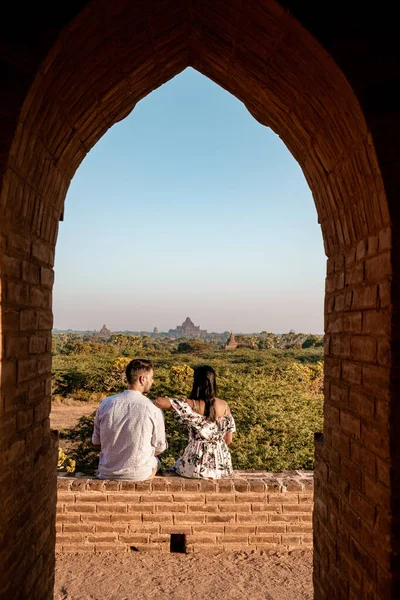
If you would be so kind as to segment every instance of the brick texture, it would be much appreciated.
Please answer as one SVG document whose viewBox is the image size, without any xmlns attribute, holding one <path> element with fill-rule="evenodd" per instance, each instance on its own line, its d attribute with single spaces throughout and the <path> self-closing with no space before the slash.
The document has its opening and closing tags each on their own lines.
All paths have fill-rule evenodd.
<svg viewBox="0 0 400 600">
<path fill-rule="evenodd" d="M 312 474 L 299 472 L 274 474 L 258 471 L 250 474 L 237 472 L 233 479 L 208 482 L 208 490 L 200 493 L 193 481 L 174 477 L 156 477 L 143 491 L 143 484 L 130 482 L 129 489 L 125 489 L 124 482 L 99 482 L 95 480 L 79 480 L 63 477 L 58 479 L 57 520 L 57 550 L 61 552 L 75 552 L 76 545 L 83 545 L 93 552 L 104 551 L 103 543 L 108 543 L 107 551 L 114 547 L 122 551 L 129 552 L 132 545 L 144 550 L 170 552 L 170 534 L 177 533 L 186 534 L 187 552 L 212 551 L 213 546 L 215 552 L 242 549 L 261 550 L 269 547 L 286 548 L 310 546 L 312 537 L 313 479 Z M 101 483 L 101 491 L 93 490 L 97 483 Z"/>
</svg>

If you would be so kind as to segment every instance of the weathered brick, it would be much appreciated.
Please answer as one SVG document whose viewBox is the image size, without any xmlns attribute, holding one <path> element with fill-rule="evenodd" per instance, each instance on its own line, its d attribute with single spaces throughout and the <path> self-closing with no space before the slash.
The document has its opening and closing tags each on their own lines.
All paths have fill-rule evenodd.
<svg viewBox="0 0 400 600">
<path fill-rule="evenodd" d="M 256 525 L 256 534 L 280 534 L 284 533 L 288 530 L 289 526 L 284 522 L 282 523 L 274 524 Z M 303 525 L 299 525 L 299 527 L 305 527 L 310 528 L 310 526 Z"/>
<path fill-rule="evenodd" d="M 105 512 L 112 513 L 126 513 L 127 511 L 127 505 L 122 503 L 120 504 L 113 504 L 106 502 L 107 503 L 98 504 L 97 509 L 99 513 Z"/>
<path fill-rule="evenodd" d="M 267 534 L 259 534 L 257 535 L 250 535 L 249 538 L 249 543 L 256 543 L 254 544 L 262 543 L 279 544 L 281 541 L 281 535 Z"/>
<path fill-rule="evenodd" d="M 390 379 L 390 371 L 386 367 L 380 366 L 368 365 L 364 365 L 362 369 L 362 376 L 363 384 L 370 389 L 387 389 L 389 385 Z"/>
<path fill-rule="evenodd" d="M 380 335 L 384 336 L 389 334 L 391 329 L 391 316 L 389 312 L 382 310 L 377 311 L 366 311 L 363 316 L 363 333 L 372 334 L 376 336 Z"/>
<path fill-rule="evenodd" d="M 303 533 L 301 534 L 307 533 L 311 534 L 312 532 L 312 525 L 311 523 L 309 524 L 303 524 L 287 525 L 287 532 L 290 533 Z"/>
<path fill-rule="evenodd" d="M 287 504 L 283 505 L 283 513 L 305 513 L 312 512 L 313 508 L 312 505 L 302 504 L 303 505 L 297 504 Z"/>
<path fill-rule="evenodd" d="M 83 541 L 83 534 L 78 532 L 79 533 L 59 534 L 56 537 L 57 543 L 61 543 L 62 544 L 70 542 L 71 543 L 78 543 Z"/>
<path fill-rule="evenodd" d="M 88 513 L 96 513 L 96 505 L 94 504 L 75 504 L 69 505 L 68 503 L 65 508 L 66 512 Z"/>
<path fill-rule="evenodd" d="M 372 282 L 375 281 L 381 282 L 382 281 L 391 275 L 392 269 L 389 250 L 378 255 L 367 259 L 366 258 L 365 266 L 366 272 L 366 276 L 367 280 Z"/>
<path fill-rule="evenodd" d="M 31 239 L 27 238 L 22 235 L 17 234 L 11 231 L 8 236 L 8 247 L 12 252 L 12 254 L 16 254 L 20 256 L 29 255 L 31 250 Z"/>
<path fill-rule="evenodd" d="M 356 288 L 353 291 L 352 305 L 351 306 L 352 310 L 364 309 L 373 309 L 377 307 L 378 301 L 378 289 L 377 285 L 368 285 L 368 286 Z M 372 281 L 369 277 L 367 281 Z"/>
<path fill-rule="evenodd" d="M 78 493 L 75 495 L 77 504 L 82 502 L 86 503 L 88 502 L 97 504 L 106 502 L 107 498 L 105 494 L 98 493 L 89 491 L 88 491 L 84 493 Z"/>
<path fill-rule="evenodd" d="M 107 518 L 113 523 L 118 523 L 120 522 L 125 523 L 125 522 L 129 523 L 133 523 L 136 528 L 137 524 L 142 522 L 142 513 L 131 513 L 127 514 L 121 513 L 116 513 L 118 514 L 104 515 L 105 520 Z"/>
<path fill-rule="evenodd" d="M 132 503 L 133 504 L 139 504 L 141 499 L 141 494 L 123 493 L 108 493 L 104 496 L 104 500 L 107 500 L 108 503 L 115 504 L 121 503 L 124 504 Z M 154 496 L 154 498 L 162 498 L 162 496 Z M 152 497 L 150 494 L 146 499 L 146 500 Z M 153 503 L 156 500 L 152 500 Z"/>
<path fill-rule="evenodd" d="M 363 313 L 360 311 L 355 311 L 353 312 L 348 312 L 344 313 L 343 318 L 343 331 L 350 333 L 362 333 L 362 317 Z"/>
<path fill-rule="evenodd" d="M 54 248 L 46 244 L 41 241 L 37 241 L 32 244 L 32 257 L 36 258 L 45 265 L 49 265 L 52 266 L 54 262 Z"/>
<path fill-rule="evenodd" d="M 128 535 L 119 535 L 118 538 L 120 541 L 128 544 L 145 543 L 149 541 L 149 538 L 150 534 L 130 534 Z"/>
<path fill-rule="evenodd" d="M 251 508 L 252 512 L 256 513 L 257 512 L 279 513 L 283 512 L 282 511 L 282 505 L 280 504 L 274 503 L 276 504 L 268 503 L 252 503 Z"/>
<path fill-rule="evenodd" d="M 362 369 L 360 365 L 355 363 L 345 361 L 342 365 L 342 377 L 343 381 L 352 384 L 360 384 L 362 375 Z"/>
<path fill-rule="evenodd" d="M 2 267 L 2 271 L 3 277 L 8 277 L 18 279 L 22 278 L 21 277 L 22 264 L 20 259 L 14 257 L 8 256 L 4 256 L 3 261 Z"/>
<path fill-rule="evenodd" d="M 247 545 L 249 541 L 249 535 L 247 534 L 217 534 L 217 542 L 222 542 L 225 544 L 238 543 L 242 544 Z"/>
<path fill-rule="evenodd" d="M 356 414 L 367 419 L 373 419 L 374 415 L 374 400 L 370 397 L 363 393 L 355 390 L 351 390 L 349 396 L 349 401 L 348 405 L 351 410 Z"/>
<path fill-rule="evenodd" d="M 373 337 L 369 336 L 361 336 L 351 336 L 351 356 L 353 360 L 367 362 L 376 362 L 376 341 Z M 367 312 L 364 316 L 364 326 Z"/>
<path fill-rule="evenodd" d="M 221 514 L 217 515 L 207 515 L 205 518 L 207 523 L 226 523 L 235 522 L 235 515 L 233 514 Z M 244 517 L 241 514 L 239 517 L 238 515 L 238 520 L 243 520 Z"/>
<path fill-rule="evenodd" d="M 216 539 L 216 535 L 196 535 L 190 534 L 187 536 L 187 540 L 188 544 L 199 545 L 207 544 L 208 545 L 214 544 L 217 540 Z"/>
<path fill-rule="evenodd" d="M 177 513 L 175 512 L 183 513 L 187 512 L 188 508 L 186 504 L 180 504 L 176 503 L 168 504 L 164 503 L 166 504 L 156 504 L 156 512 L 167 513 Z"/>
<path fill-rule="evenodd" d="M 222 533 L 225 529 L 225 533 L 230 534 L 248 534 L 255 533 L 256 529 L 256 525 L 242 525 L 238 524 L 236 525 L 214 526 L 222 529 Z M 209 524 L 204 527 L 213 527 Z M 259 531 L 261 527 L 257 527 L 257 531 Z"/>
<path fill-rule="evenodd" d="M 235 513 L 247 513 L 251 511 L 253 506 L 249 503 L 244 503 L 242 504 L 224 504 L 218 505 L 219 507 L 219 512 L 222 513 L 230 512 Z"/>
<path fill-rule="evenodd" d="M 134 504 L 127 504 L 127 508 L 128 512 L 139 513 L 151 513 L 155 512 L 156 508 L 157 507 L 153 504 L 136 503 Z"/>
<path fill-rule="evenodd" d="M 28 353 L 28 337 L 20 337 L 9 335 L 6 338 L 5 349 L 6 347 L 6 357 L 11 358 L 23 358 L 27 357 Z"/>
<path fill-rule="evenodd" d="M 64 492 L 59 490 L 57 496 L 57 501 L 59 502 L 71 504 L 75 503 L 75 494 L 71 492 Z"/>
<path fill-rule="evenodd" d="M 106 542 L 108 543 L 112 543 L 116 541 L 118 537 L 117 533 L 104 534 L 96 533 L 98 534 L 86 536 L 89 543 L 95 543 L 97 544 Z"/>
<path fill-rule="evenodd" d="M 25 283 L 17 283 L 12 281 L 8 281 L 7 286 L 7 298 L 8 302 L 15 304 L 20 306 L 29 305 L 30 297 L 30 289 L 29 284 Z"/>
<path fill-rule="evenodd" d="M 331 351 L 332 355 L 336 355 L 342 357 L 350 357 L 350 336 L 336 335 L 331 336 Z"/>
<path fill-rule="evenodd" d="M 184 480 L 186 481 L 182 482 L 182 489 L 185 491 L 190 492 L 194 492 L 199 490 L 199 483 L 198 481 L 190 480 Z"/>
<path fill-rule="evenodd" d="M 178 525 L 161 525 L 160 528 L 160 532 L 162 533 L 173 534 L 173 533 L 182 534 L 188 535 L 188 534 L 192 533 L 193 527 L 189 525 L 190 526 Z M 198 525 L 196 525 L 196 527 L 201 527 Z"/>
<path fill-rule="evenodd" d="M 214 513 L 219 512 L 219 508 L 218 505 L 214 504 L 198 504 L 200 505 L 194 504 L 189 504 L 188 507 L 188 512 L 191 513 L 196 513 L 200 512 L 205 513 Z"/>
<path fill-rule="evenodd" d="M 157 514 L 143 514 L 142 516 L 143 522 L 147 522 L 162 523 L 164 524 L 173 522 L 172 514 L 166 514 L 161 513 Z M 191 519 L 189 515 L 183 514 L 174 514 L 175 522 L 191 522 L 187 521 L 181 520 L 185 518 Z"/>
<path fill-rule="evenodd" d="M 357 416 L 349 412 L 342 408 L 340 410 L 340 425 L 344 432 L 352 435 L 358 438 L 360 437 L 361 425 L 360 418 Z"/>
<path fill-rule="evenodd" d="M 44 287 L 49 288 L 51 289 L 53 285 L 54 279 L 54 273 L 53 269 L 49 268 L 41 267 L 40 270 L 40 282 Z"/>
<path fill-rule="evenodd" d="M 43 353 L 46 351 L 47 341 L 48 340 L 47 336 L 34 335 L 36 336 L 31 336 L 29 339 L 29 353 L 32 354 Z"/>
<path fill-rule="evenodd" d="M 218 533 L 222 534 L 225 530 L 228 533 L 236 533 L 236 531 L 228 531 L 228 526 L 224 526 L 224 524 L 218 525 L 220 524 L 214 524 L 209 523 L 202 525 L 196 524 L 192 526 L 192 531 L 194 535 L 201 534 L 208 532 L 214 534 Z"/>
<path fill-rule="evenodd" d="M 63 527 L 63 531 L 67 533 L 73 532 L 84 533 L 90 532 L 90 533 L 94 532 L 94 525 L 85 524 L 80 522 L 72 524 L 68 523 L 64 523 Z"/>
<path fill-rule="evenodd" d="M 179 503 L 205 503 L 205 495 L 203 494 L 174 494 L 173 497 L 173 501 Z M 162 498 L 156 502 L 169 502 L 170 500 L 166 498 Z"/>
<path fill-rule="evenodd" d="M 233 498 L 232 494 L 224 494 L 214 493 L 212 494 L 208 494 L 206 497 L 206 503 L 215 503 L 219 504 L 226 503 L 232 503 Z"/>
<path fill-rule="evenodd" d="M 349 500 L 350 504 L 360 517 L 370 523 L 373 524 L 375 520 L 375 506 L 364 496 L 356 490 L 350 488 L 350 495 Z"/>
<path fill-rule="evenodd" d="M 80 515 L 78 514 L 71 514 L 61 513 L 57 516 L 57 520 L 60 524 L 67 523 L 79 523 L 80 521 Z"/>
<path fill-rule="evenodd" d="M 22 261 L 22 279 L 26 282 L 34 284 L 38 284 L 40 275 L 39 267 L 38 266 L 27 261 Z"/>
</svg>

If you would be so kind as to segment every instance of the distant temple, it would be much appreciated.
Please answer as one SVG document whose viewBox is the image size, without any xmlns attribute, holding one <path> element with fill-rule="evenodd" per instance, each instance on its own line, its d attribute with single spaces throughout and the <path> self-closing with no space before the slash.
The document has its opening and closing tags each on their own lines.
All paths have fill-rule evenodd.
<svg viewBox="0 0 400 600">
<path fill-rule="evenodd" d="M 227 341 L 224 348 L 227 349 L 234 349 L 238 347 L 238 343 L 236 340 L 232 330 L 228 340 Z"/>
<path fill-rule="evenodd" d="M 207 334 L 207 330 L 201 330 L 199 326 L 195 326 L 191 319 L 188 316 L 183 323 L 179 326 L 172 330 L 171 328 L 168 333 L 168 334 L 175 337 L 193 338 L 197 338 Z"/>
<path fill-rule="evenodd" d="M 103 326 L 99 333 L 96 333 L 95 336 L 102 339 L 107 340 L 111 337 L 111 331 L 105 326 L 107 325 L 103 325 Z"/>
</svg>

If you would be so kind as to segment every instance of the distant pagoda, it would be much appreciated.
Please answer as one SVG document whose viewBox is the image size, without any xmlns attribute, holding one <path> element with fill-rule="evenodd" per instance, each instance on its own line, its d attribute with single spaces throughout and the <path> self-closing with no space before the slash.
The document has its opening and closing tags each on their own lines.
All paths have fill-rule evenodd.
<svg viewBox="0 0 400 600">
<path fill-rule="evenodd" d="M 225 350 L 235 349 L 238 347 L 238 343 L 236 340 L 234 335 L 232 331 L 225 345 Z"/>
<path fill-rule="evenodd" d="M 111 331 L 107 328 L 105 323 L 99 332 L 100 333 L 95 334 L 96 336 L 97 337 L 104 340 L 108 340 L 111 336 Z"/>
<path fill-rule="evenodd" d="M 197 338 L 207 334 L 207 330 L 201 330 L 199 326 L 195 326 L 191 319 L 187 317 L 180 327 L 179 325 L 174 329 L 170 329 L 168 333 L 171 337 L 172 336 L 179 338 L 181 337 L 186 338 Z"/>
</svg>

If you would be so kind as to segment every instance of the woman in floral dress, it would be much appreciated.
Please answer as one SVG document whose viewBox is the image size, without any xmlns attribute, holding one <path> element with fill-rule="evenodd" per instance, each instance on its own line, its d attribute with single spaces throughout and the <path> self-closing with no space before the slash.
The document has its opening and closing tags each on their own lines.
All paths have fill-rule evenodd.
<svg viewBox="0 0 400 600">
<path fill-rule="evenodd" d="M 214 369 L 206 365 L 195 368 L 193 386 L 189 399 L 163 398 L 157 398 L 155 402 L 159 408 L 173 410 L 175 419 L 188 427 L 189 442 L 182 456 L 175 464 L 174 469 L 179 475 L 190 478 L 216 479 L 231 476 L 233 472 L 230 452 L 228 446 L 232 441 L 232 435 L 236 430 L 234 419 L 226 402 L 216 397 L 216 377 Z"/>
</svg>

